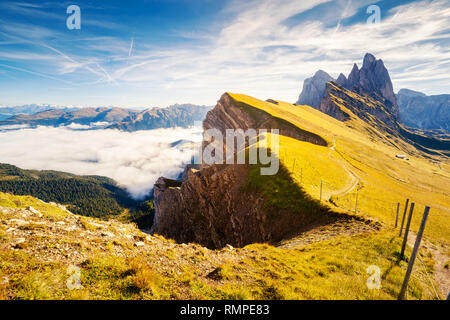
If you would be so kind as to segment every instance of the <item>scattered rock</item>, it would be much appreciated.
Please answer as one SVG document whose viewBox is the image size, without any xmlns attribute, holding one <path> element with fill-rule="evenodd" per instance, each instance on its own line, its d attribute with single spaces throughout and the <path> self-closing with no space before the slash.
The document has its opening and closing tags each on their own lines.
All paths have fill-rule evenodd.
<svg viewBox="0 0 450 320">
<path fill-rule="evenodd" d="M 14 223 L 20 226 L 26 225 L 29 224 L 29 223 L 23 220 L 19 219 L 9 219 L 9 223 L 10 222 Z"/>
<path fill-rule="evenodd" d="M 146 242 L 147 241 L 151 243 L 156 243 L 156 242 L 151 236 L 147 236 L 146 238 Z"/>
<path fill-rule="evenodd" d="M 139 242 L 135 242 L 134 245 L 134 246 L 138 247 L 142 247 L 145 246 L 145 243 L 141 241 L 137 241 Z"/>
<path fill-rule="evenodd" d="M 37 217 L 42 217 L 42 215 L 39 210 L 36 209 L 31 206 L 29 206 L 28 209 L 29 212 L 34 213 L 32 214 L 39 216 Z"/>
<path fill-rule="evenodd" d="M 28 247 L 28 243 L 27 243 L 25 238 L 18 238 L 13 246 L 13 248 L 18 249 L 23 249 L 27 247 Z"/>
<path fill-rule="evenodd" d="M 101 233 L 101 236 L 106 237 L 113 237 L 116 235 L 110 232 L 105 231 Z"/>
</svg>

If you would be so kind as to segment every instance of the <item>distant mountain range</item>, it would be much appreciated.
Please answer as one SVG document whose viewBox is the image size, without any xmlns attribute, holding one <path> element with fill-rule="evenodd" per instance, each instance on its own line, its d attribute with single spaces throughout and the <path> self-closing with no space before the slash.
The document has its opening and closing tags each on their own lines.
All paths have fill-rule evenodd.
<svg viewBox="0 0 450 320">
<path fill-rule="evenodd" d="M 450 133 L 450 94 L 435 95 L 429 96 L 423 93 L 407 89 L 401 89 L 397 94 L 397 99 L 400 109 L 400 117 L 403 124 L 410 127 L 428 130 L 444 130 Z"/>
<path fill-rule="evenodd" d="M 52 109 L 56 109 L 66 111 L 73 111 L 79 109 L 75 107 L 61 107 L 52 105 L 32 104 L 17 106 L 12 107 L 4 106 L 0 107 L 0 121 L 14 116 L 20 114 L 33 114 L 44 111 Z"/>
<path fill-rule="evenodd" d="M 448 134 L 450 130 L 450 95 L 444 95 L 428 96 L 422 93 L 403 88 L 395 95 L 390 77 L 381 59 L 376 59 L 372 54 L 366 53 L 361 70 L 355 63 L 348 77 L 341 73 L 336 80 L 323 70 L 317 71 L 313 77 L 305 79 L 302 91 L 296 104 L 303 105 L 309 105 L 326 113 L 332 112 L 327 107 L 330 97 L 327 98 L 327 89 L 332 90 L 327 84 L 332 83 L 363 96 L 367 96 L 382 104 L 385 108 L 368 109 L 367 112 L 391 125 L 397 121 L 409 127 L 425 130 L 445 130 Z"/>
<path fill-rule="evenodd" d="M 181 127 L 186 127 L 194 125 L 196 121 L 203 121 L 208 111 L 212 109 L 212 107 L 201 106 L 189 104 L 178 104 L 164 108 L 156 108 L 150 109 L 137 113 L 133 113 L 111 125 L 107 128 L 113 128 L 125 131 L 133 131 L 154 129 L 158 128 Z"/>
<path fill-rule="evenodd" d="M 191 126 L 197 121 L 202 121 L 211 107 L 193 105 L 191 104 L 177 104 L 166 108 L 155 108 L 142 111 L 115 107 L 110 108 L 104 107 L 95 108 L 57 109 L 53 109 L 45 110 L 30 114 L 17 114 L 6 119 L 0 120 L 0 126 L 23 125 L 28 125 L 32 127 L 39 126 L 64 126 L 74 124 L 93 126 L 98 129 L 101 128 L 113 128 L 126 131 L 149 130 L 159 128 L 165 128 L 178 126 L 183 127 Z M 25 111 L 31 112 L 32 108 Z"/>
</svg>

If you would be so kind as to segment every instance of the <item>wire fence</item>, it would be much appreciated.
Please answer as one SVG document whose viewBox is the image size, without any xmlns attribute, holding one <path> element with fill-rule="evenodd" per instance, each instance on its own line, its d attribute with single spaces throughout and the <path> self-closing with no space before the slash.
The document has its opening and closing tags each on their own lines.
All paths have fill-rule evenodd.
<svg viewBox="0 0 450 320">
<path fill-rule="evenodd" d="M 298 168 L 294 159 L 292 167 L 292 174 L 295 180 L 303 187 L 309 186 L 313 194 L 321 201 L 328 201 L 338 208 L 365 215 L 374 217 L 373 210 L 390 210 L 389 222 L 395 224 L 397 205 L 399 209 L 404 209 L 405 200 L 403 197 L 395 201 L 389 201 L 371 196 L 363 191 L 366 186 L 362 186 L 359 179 L 353 182 L 353 185 L 342 192 L 336 189 L 336 184 L 331 184 L 320 178 L 320 172 L 312 166 L 307 168 L 309 172 L 307 177 L 303 168 Z M 424 207 L 431 206 L 432 210 L 431 218 L 437 217 L 450 218 L 450 209 L 441 205 L 428 204 L 412 199 L 416 206 Z M 399 216 L 403 214 L 402 210 L 399 211 Z M 414 218 L 416 223 L 418 218 Z M 312 179 L 311 176 L 317 177 Z"/>
<path fill-rule="evenodd" d="M 406 229 L 417 234 L 416 238 L 417 244 L 415 244 L 408 265 L 406 272 L 403 286 L 408 287 L 408 281 L 410 276 L 417 279 L 420 279 L 422 283 L 428 282 L 430 295 L 438 299 L 442 299 L 433 276 L 433 271 L 429 270 L 423 261 L 420 256 L 420 246 L 421 238 L 417 239 L 419 233 L 423 233 L 426 225 L 421 221 L 424 217 L 420 214 L 411 215 L 411 222 L 407 225 L 409 218 L 412 203 L 414 203 L 414 208 L 418 211 L 425 208 L 424 215 L 426 210 L 432 211 L 428 219 L 430 224 L 429 228 L 449 228 L 450 222 L 445 219 L 450 218 L 450 208 L 445 207 L 436 203 L 426 204 L 411 197 L 407 203 L 405 198 L 399 198 L 391 201 L 374 197 L 365 193 L 359 179 L 342 192 L 336 192 L 336 184 L 330 184 L 320 178 L 318 170 L 312 170 L 313 174 L 316 178 L 311 179 L 311 171 L 308 167 L 309 173 L 306 179 L 303 168 L 296 168 L 294 160 L 292 171 L 294 179 L 303 187 L 309 188 L 321 202 L 327 201 L 338 208 L 366 216 L 371 217 L 380 217 L 374 210 L 388 210 L 387 217 L 388 217 L 387 224 L 392 230 L 400 228 L 401 230 L 399 236 L 402 237 L 406 245 L 407 239 L 401 231 L 407 232 Z M 416 257 L 420 264 L 414 267 L 414 261 Z M 403 287 L 398 299 L 403 299 L 402 293 Z M 408 297 L 408 292 L 407 288 L 404 294 Z M 386 223 L 386 218 L 382 220 Z M 406 259 L 403 255 L 402 259 Z"/>
</svg>

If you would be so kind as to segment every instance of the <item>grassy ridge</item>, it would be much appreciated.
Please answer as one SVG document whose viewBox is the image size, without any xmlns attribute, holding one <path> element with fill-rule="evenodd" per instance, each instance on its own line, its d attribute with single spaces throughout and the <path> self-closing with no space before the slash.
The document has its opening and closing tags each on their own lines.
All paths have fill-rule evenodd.
<svg viewBox="0 0 450 320">
<path fill-rule="evenodd" d="M 412 146 L 379 130 L 355 116 L 347 109 L 350 114 L 350 120 L 341 122 L 308 106 L 299 106 L 280 101 L 276 104 L 259 100 L 245 95 L 229 94 L 237 101 L 247 104 L 283 119 L 305 130 L 317 133 L 327 141 L 330 147 L 323 147 L 281 136 L 279 157 L 282 164 L 290 173 L 296 183 L 314 199 L 320 198 L 320 182 L 323 182 L 323 199 L 332 208 L 337 206 L 351 211 L 355 209 L 356 192 L 358 189 L 358 212 L 381 221 L 392 227 L 394 223 L 396 205 L 399 201 L 403 205 L 406 198 L 416 203 L 416 209 L 411 228 L 417 231 L 424 205 L 431 206 L 431 213 L 425 234 L 435 240 L 450 241 L 450 222 L 448 216 L 450 212 L 450 200 L 448 189 L 450 182 L 450 168 L 447 158 L 436 156 L 431 157 Z M 409 161 L 396 158 L 396 154 L 408 154 Z"/>
</svg>

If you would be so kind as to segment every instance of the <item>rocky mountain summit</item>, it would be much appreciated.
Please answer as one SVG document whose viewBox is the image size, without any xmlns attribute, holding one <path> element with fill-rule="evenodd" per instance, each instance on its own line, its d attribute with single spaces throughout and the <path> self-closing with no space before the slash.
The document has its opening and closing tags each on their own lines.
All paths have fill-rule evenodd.
<svg viewBox="0 0 450 320">
<path fill-rule="evenodd" d="M 399 115 L 396 97 L 393 90 L 393 86 L 387 69 L 381 59 L 376 59 L 372 54 L 368 53 L 364 56 L 362 68 L 360 70 L 355 62 L 348 77 L 341 73 L 336 80 L 325 72 L 320 70 L 311 78 L 304 80 L 303 90 L 296 104 L 302 104 L 309 105 L 317 109 L 324 111 L 324 105 L 323 100 L 330 100 L 327 96 L 327 83 L 332 81 L 338 84 L 344 88 L 352 91 L 361 95 L 366 95 L 381 102 L 387 106 L 389 112 L 397 119 Z"/>
<path fill-rule="evenodd" d="M 382 60 L 368 53 L 364 57 L 361 70 L 355 62 L 350 73 L 347 77 L 342 73 L 335 79 L 321 69 L 311 78 L 305 79 L 302 91 L 296 105 L 309 105 L 330 115 L 335 116 L 336 109 L 328 103 L 332 100 L 329 94 L 333 87 L 327 84 L 331 82 L 362 97 L 369 97 L 384 106 L 383 110 L 366 110 L 380 119 L 389 120 L 385 123 L 395 127 L 394 122 L 398 122 L 415 129 L 430 130 L 422 133 L 427 135 L 447 137 L 446 133 L 450 132 L 450 94 L 428 96 L 423 93 L 407 89 L 402 89 L 395 95 L 389 73 Z M 387 111 L 391 116 L 386 115 Z"/>
<path fill-rule="evenodd" d="M 345 88 L 363 95 L 368 95 L 380 101 L 389 108 L 394 117 L 398 119 L 398 108 L 397 103 L 389 73 L 381 59 L 376 59 L 370 52 L 365 54 L 361 70 L 355 63 L 347 79 L 342 73 L 338 78 L 337 83 Z"/>
<path fill-rule="evenodd" d="M 320 70 L 315 73 L 313 77 L 305 79 L 303 84 L 303 88 L 298 100 L 296 104 L 303 105 L 309 105 L 315 108 L 319 107 L 320 102 L 325 94 L 325 87 L 327 83 L 334 80 L 329 74 L 322 70 Z"/>
</svg>

